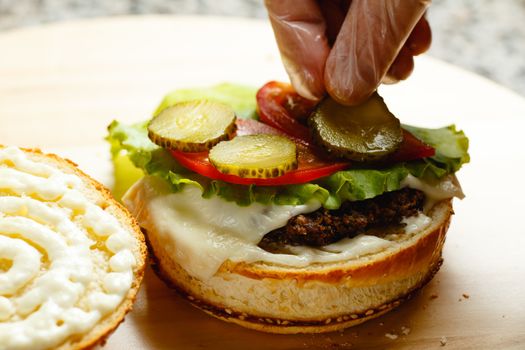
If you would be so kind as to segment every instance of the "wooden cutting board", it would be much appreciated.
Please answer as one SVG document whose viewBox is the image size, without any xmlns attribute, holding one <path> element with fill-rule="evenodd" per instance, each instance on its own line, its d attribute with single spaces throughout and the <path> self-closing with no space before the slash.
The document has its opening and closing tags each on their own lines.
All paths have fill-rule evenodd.
<svg viewBox="0 0 525 350">
<path fill-rule="evenodd" d="M 461 171 L 460 176 L 467 198 L 455 203 L 456 212 L 445 246 L 443 267 L 434 279 L 420 294 L 397 310 L 380 318 L 342 332 L 320 335 L 279 336 L 260 333 L 218 321 L 191 307 L 169 289 L 149 270 L 133 311 L 108 341 L 105 349 L 306 349 L 314 348 L 427 349 L 445 348 L 460 349 L 525 349 L 525 226 L 522 221 L 525 205 L 523 183 L 525 152 L 522 143 L 525 127 L 525 99 L 482 78 L 431 59 L 418 59 L 413 77 L 408 82 L 383 88 L 382 92 L 391 108 L 404 122 L 426 126 L 438 126 L 454 122 L 470 135 L 472 162 Z M 90 174 L 111 187 L 112 179 L 107 146 L 103 140 L 107 124 L 114 118 L 129 122 L 147 119 L 164 94 L 174 88 L 213 84 L 228 81 L 259 85 L 270 79 L 286 79 L 268 22 L 232 18 L 148 16 L 86 20 L 0 33 L 0 144 L 39 147 L 71 158 Z"/>
</svg>

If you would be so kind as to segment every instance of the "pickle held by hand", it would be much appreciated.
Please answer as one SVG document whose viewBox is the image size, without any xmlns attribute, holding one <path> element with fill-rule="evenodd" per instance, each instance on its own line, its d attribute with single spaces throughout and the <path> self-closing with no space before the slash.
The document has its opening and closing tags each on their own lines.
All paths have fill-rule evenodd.
<svg viewBox="0 0 525 350">
<path fill-rule="evenodd" d="M 360 105 L 352 106 L 341 105 L 331 98 L 327 97 L 321 101 L 308 120 L 313 136 L 317 143 L 333 155 L 355 161 L 361 162 L 379 160 L 397 150 L 403 141 L 403 132 L 398 119 L 391 113 L 378 93 L 374 92 L 371 97 Z"/>
</svg>

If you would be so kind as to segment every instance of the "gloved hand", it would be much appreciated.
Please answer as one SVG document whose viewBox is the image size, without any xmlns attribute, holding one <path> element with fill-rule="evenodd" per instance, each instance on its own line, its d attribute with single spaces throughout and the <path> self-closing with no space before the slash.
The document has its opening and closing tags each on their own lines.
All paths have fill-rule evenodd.
<svg viewBox="0 0 525 350">
<path fill-rule="evenodd" d="M 430 0 L 264 0 L 285 68 L 296 91 L 303 97 L 314 100 L 320 99 L 327 92 L 340 103 L 348 105 L 358 104 L 371 95 L 381 82 L 390 83 L 407 78 L 413 70 L 413 56 L 426 51 L 430 45 L 431 39 L 430 27 L 424 16 L 425 11 L 430 4 Z"/>
</svg>

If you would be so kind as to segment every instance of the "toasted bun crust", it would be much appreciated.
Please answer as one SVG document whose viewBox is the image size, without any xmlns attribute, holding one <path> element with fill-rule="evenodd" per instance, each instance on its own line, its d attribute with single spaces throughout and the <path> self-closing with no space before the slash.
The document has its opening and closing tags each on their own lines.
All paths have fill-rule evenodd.
<svg viewBox="0 0 525 350">
<path fill-rule="evenodd" d="M 145 232 L 153 263 L 153 268 L 166 283 L 177 290 L 195 306 L 220 319 L 260 331 L 285 334 L 330 332 L 353 326 L 379 316 L 396 307 L 428 282 L 438 270 L 442 262 L 441 253 L 452 212 L 452 199 L 435 204 L 427 214 L 433 219 L 430 226 L 412 236 L 401 235 L 395 240 L 397 244 L 378 253 L 351 260 L 334 263 L 316 263 L 304 268 L 282 266 L 261 262 L 251 263 L 226 261 L 211 279 L 203 281 L 189 275 L 172 257 L 159 240 L 156 232 Z"/>
<path fill-rule="evenodd" d="M 133 268 L 133 278 L 131 287 L 122 301 L 115 310 L 107 315 L 97 322 L 93 328 L 84 334 L 76 334 L 70 337 L 63 343 L 56 347 L 57 350 L 72 350 L 89 349 L 99 345 L 103 345 L 108 337 L 124 320 L 125 315 L 130 311 L 139 289 L 144 273 L 147 249 L 143 235 L 136 221 L 130 214 L 126 208 L 116 201 L 105 187 L 78 169 L 77 165 L 71 161 L 52 154 L 44 154 L 38 149 L 22 149 L 30 159 L 42 163 L 52 166 L 67 174 L 73 174 L 80 178 L 85 186 L 82 194 L 86 196 L 91 202 L 96 203 L 105 211 L 112 214 L 118 221 L 123 228 L 133 237 L 134 245 L 132 252 L 136 262 Z M 0 145 L 0 150 L 6 146 Z M 4 195 L 0 190 L 0 196 Z"/>
</svg>

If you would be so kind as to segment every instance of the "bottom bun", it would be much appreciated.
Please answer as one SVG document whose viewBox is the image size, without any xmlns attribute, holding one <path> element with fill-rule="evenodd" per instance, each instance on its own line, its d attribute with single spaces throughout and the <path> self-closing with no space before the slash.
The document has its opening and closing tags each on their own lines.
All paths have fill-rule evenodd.
<svg viewBox="0 0 525 350">
<path fill-rule="evenodd" d="M 411 235 L 399 234 L 390 239 L 396 243 L 380 252 L 345 261 L 330 263 L 317 263 L 304 267 L 293 267 L 261 262 L 250 263 L 226 261 L 212 278 L 203 280 L 190 276 L 171 256 L 154 231 L 145 232 L 153 261 L 153 268 L 164 281 L 186 298 L 195 306 L 220 319 L 259 331 L 285 334 L 330 332 L 356 325 L 381 315 L 398 306 L 432 279 L 442 263 L 441 253 L 452 212 L 452 199 L 436 203 L 426 214 L 433 220 L 426 229 Z"/>
</svg>

